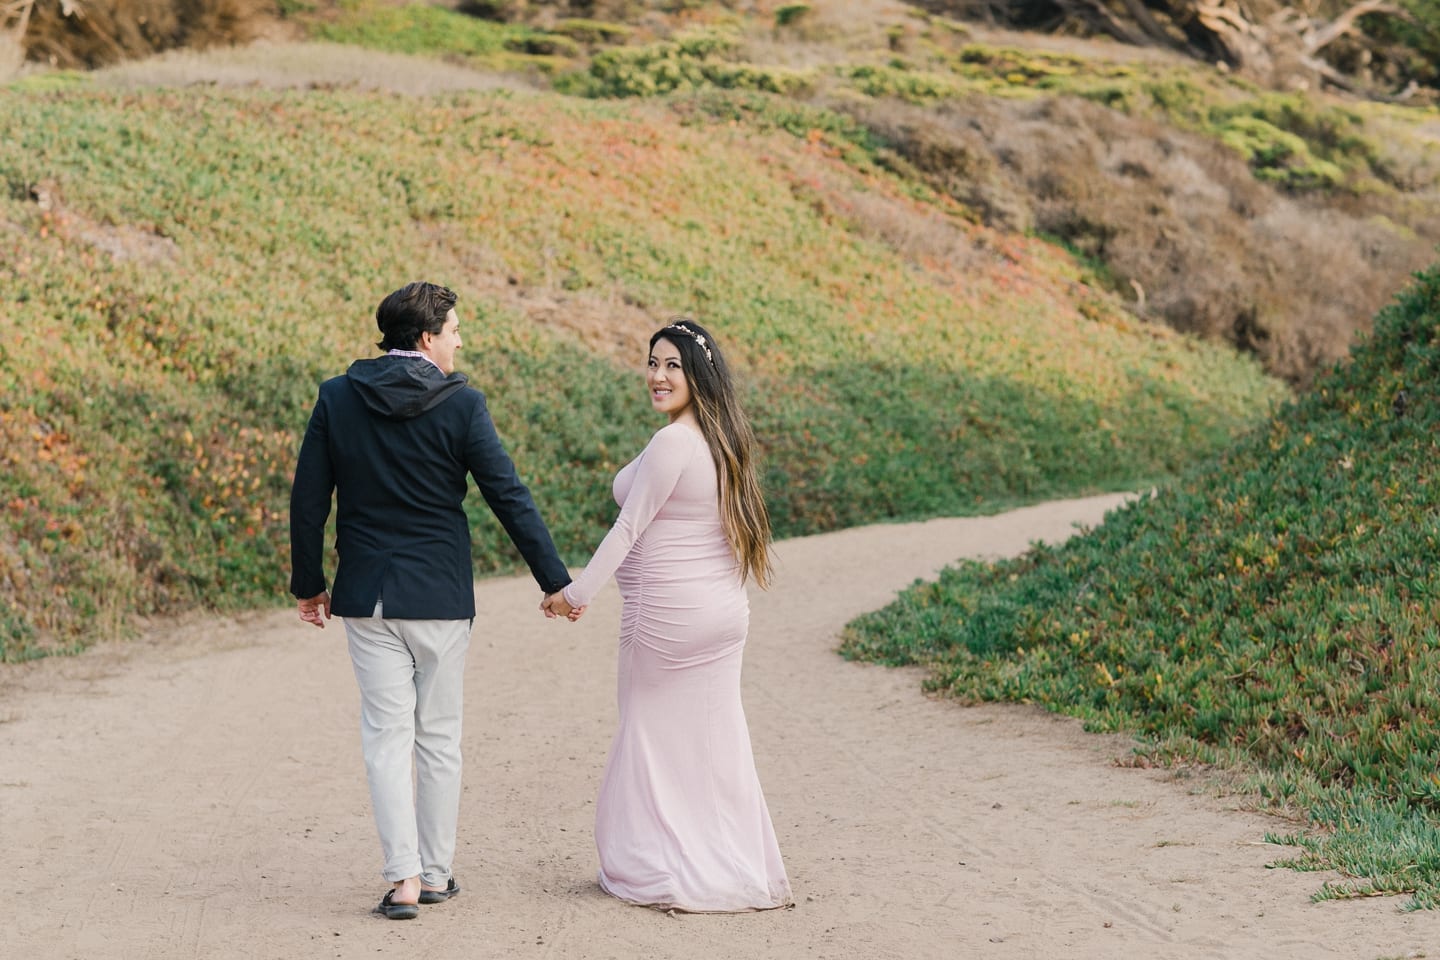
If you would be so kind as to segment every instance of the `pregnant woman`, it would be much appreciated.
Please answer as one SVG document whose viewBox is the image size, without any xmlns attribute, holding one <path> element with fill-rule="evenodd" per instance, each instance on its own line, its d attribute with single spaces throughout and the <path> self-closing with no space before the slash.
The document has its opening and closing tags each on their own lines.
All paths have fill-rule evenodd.
<svg viewBox="0 0 1440 960">
<path fill-rule="evenodd" d="M 756 771 L 740 693 L 741 666 L 749 619 L 746 579 L 765 587 L 770 580 L 769 521 L 756 474 L 753 434 L 739 405 L 725 361 L 713 338 L 699 325 L 682 317 L 651 336 L 647 378 L 653 408 L 669 417 L 639 456 L 618 472 L 612 489 L 622 511 L 581 576 L 542 605 L 548 616 L 577 616 L 613 574 L 623 599 L 618 666 L 619 723 L 597 800 L 596 827 L 600 885 L 614 897 L 637 904 L 695 912 L 725 912 L 775 908 L 790 903 L 790 888 Z"/>
</svg>

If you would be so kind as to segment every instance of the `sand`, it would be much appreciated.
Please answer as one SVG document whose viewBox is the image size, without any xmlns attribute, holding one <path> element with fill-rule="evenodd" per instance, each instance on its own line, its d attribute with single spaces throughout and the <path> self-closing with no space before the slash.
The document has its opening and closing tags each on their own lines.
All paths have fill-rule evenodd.
<svg viewBox="0 0 1440 960">
<path fill-rule="evenodd" d="M 402 923 L 370 913 L 384 889 L 358 744 L 357 698 L 338 619 L 323 631 L 300 624 L 292 609 L 155 624 L 142 641 L 100 645 L 84 655 L 0 669 L 0 841 L 12 891 L 0 923 L 0 956 L 27 960 L 129 958 L 805 958 L 1366 958 L 1440 956 L 1440 922 L 1430 913 L 1404 913 L 1402 897 L 1312 904 L 1309 897 L 1329 875 L 1267 868 L 1289 850 L 1264 843 L 1265 832 L 1292 829 L 1175 772 L 1122 767 L 1129 740 L 1085 734 L 1076 722 L 1022 706 L 967 707 L 922 695 L 919 672 L 848 663 L 834 653 L 844 623 L 961 556 L 1000 557 L 1097 522 L 1121 498 L 1099 497 L 1030 507 L 994 517 L 875 526 L 780 543 L 780 581 L 769 593 L 754 593 L 743 691 L 759 768 L 797 900 L 793 909 L 741 915 L 671 915 L 610 900 L 594 883 L 592 805 L 614 721 L 614 638 L 620 604 L 612 584 L 577 625 L 541 618 L 534 582 L 520 576 L 477 582 L 479 611 L 467 672 L 466 767 L 456 872 L 463 894 Z"/>
</svg>

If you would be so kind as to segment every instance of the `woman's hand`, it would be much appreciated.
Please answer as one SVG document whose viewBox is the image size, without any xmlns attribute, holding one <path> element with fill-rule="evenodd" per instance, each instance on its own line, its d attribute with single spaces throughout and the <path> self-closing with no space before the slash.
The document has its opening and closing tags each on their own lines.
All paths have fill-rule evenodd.
<svg viewBox="0 0 1440 960">
<path fill-rule="evenodd" d="M 552 619 L 562 616 L 572 622 L 577 621 L 584 613 L 586 607 L 573 607 L 565 599 L 561 592 L 548 595 L 543 599 L 540 608 L 547 618 Z"/>
</svg>

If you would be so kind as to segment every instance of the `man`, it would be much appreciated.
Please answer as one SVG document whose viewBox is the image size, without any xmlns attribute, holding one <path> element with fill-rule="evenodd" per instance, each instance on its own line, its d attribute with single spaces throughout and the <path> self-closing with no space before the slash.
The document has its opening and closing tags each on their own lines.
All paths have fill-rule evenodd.
<svg viewBox="0 0 1440 960">
<path fill-rule="evenodd" d="M 417 917 L 420 903 L 440 903 L 460 891 L 452 871 L 461 781 L 462 670 L 475 614 L 470 534 L 463 506 L 468 471 L 548 598 L 571 581 L 546 527 L 498 437 L 482 394 L 453 369 L 461 341 L 453 291 L 431 283 L 412 283 L 386 296 L 375 313 L 386 355 L 354 362 L 345 374 L 322 383 L 301 447 L 291 495 L 292 591 L 302 620 L 323 628 L 332 613 L 344 617 L 350 655 L 360 690 L 362 747 L 384 859 L 383 876 L 393 883 L 377 910 L 393 920 Z M 331 595 L 322 568 L 323 537 L 334 490 L 337 502 L 337 570 Z"/>
</svg>

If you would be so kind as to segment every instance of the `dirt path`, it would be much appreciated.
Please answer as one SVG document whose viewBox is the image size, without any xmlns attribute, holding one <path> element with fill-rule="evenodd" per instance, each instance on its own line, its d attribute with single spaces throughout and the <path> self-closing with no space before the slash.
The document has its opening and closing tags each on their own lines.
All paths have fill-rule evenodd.
<svg viewBox="0 0 1440 960">
<path fill-rule="evenodd" d="M 798 901 L 794 910 L 737 916 L 669 916 L 607 899 L 593 882 L 592 803 L 614 719 L 613 672 L 618 599 L 612 585 L 580 624 L 543 621 L 532 581 L 515 577 L 476 584 L 481 611 L 467 672 L 466 779 L 457 870 L 464 894 L 403 924 L 367 913 L 383 889 L 357 742 L 356 698 L 339 621 L 323 632 L 301 626 L 290 611 L 170 628 L 149 641 L 0 672 L 0 841 L 13 892 L 0 923 L 0 956 L 20 958 L 493 958 L 1082 958 L 1321 958 L 1440 957 L 1436 917 L 1400 913 L 1400 899 L 1310 904 L 1324 875 L 1265 869 L 1283 851 L 1260 842 L 1278 824 L 1192 790 L 1163 773 L 1114 767 L 1124 742 L 1083 734 L 1075 723 L 1023 708 L 967 708 L 922 697 L 917 673 L 847 663 L 832 653 L 843 623 L 960 556 L 1001 556 L 1097 521 L 1119 498 L 1104 497 L 1026 508 L 1002 516 L 866 528 L 782 543 L 780 586 L 755 598 L 744 691 L 760 771 Z"/>
</svg>

